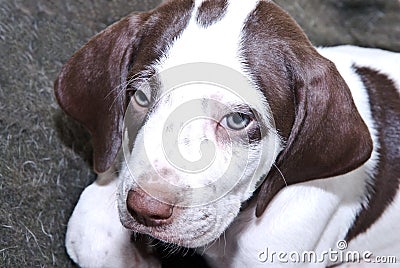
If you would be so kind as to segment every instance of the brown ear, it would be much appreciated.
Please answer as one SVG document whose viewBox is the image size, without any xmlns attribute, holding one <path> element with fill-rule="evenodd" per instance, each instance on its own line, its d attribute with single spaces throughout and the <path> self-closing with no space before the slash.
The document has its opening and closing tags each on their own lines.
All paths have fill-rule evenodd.
<svg viewBox="0 0 400 268">
<path fill-rule="evenodd" d="M 139 15 L 131 15 L 112 25 L 97 35 L 78 51 L 72 57 L 63 67 L 54 85 L 56 98 L 65 112 L 85 126 L 90 132 L 92 136 L 94 155 L 94 167 L 97 172 L 104 172 L 110 167 L 116 156 L 121 144 L 121 135 L 123 119 L 125 98 L 124 89 L 130 62 L 141 23 Z"/>
<path fill-rule="evenodd" d="M 273 197 L 286 185 L 285 180 L 288 185 L 317 179 L 332 177 L 346 173 L 362 165 L 370 156 L 372 149 L 372 141 L 368 129 L 356 108 L 349 89 L 333 63 L 319 55 L 297 25 L 292 22 L 290 34 L 296 37 L 285 36 L 285 50 L 284 61 L 294 105 L 294 121 L 284 149 L 279 155 L 274 167 L 270 170 L 259 192 L 256 213 L 257 217 L 261 215 Z M 293 21 L 286 14 L 275 10 L 281 19 L 286 16 L 289 22 Z"/>
<path fill-rule="evenodd" d="M 293 90 L 296 104 L 295 113 L 295 121 L 284 149 L 280 154 L 276 162 L 276 167 L 272 168 L 262 186 L 259 194 L 256 215 L 260 216 L 276 193 L 285 186 L 285 180 L 288 185 L 316 179 L 327 178 L 347 173 L 363 164 L 370 156 L 372 149 L 372 141 L 368 129 L 358 112 L 352 99 L 351 94 L 345 82 L 331 62 L 315 55 L 315 59 L 310 60 L 304 70 L 297 70 L 293 72 L 303 71 L 304 73 L 295 80 Z"/>
</svg>

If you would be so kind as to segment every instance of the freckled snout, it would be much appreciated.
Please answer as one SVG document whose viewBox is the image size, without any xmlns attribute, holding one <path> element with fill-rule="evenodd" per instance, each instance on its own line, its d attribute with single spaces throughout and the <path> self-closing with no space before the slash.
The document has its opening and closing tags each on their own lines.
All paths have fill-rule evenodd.
<svg viewBox="0 0 400 268">
<path fill-rule="evenodd" d="M 159 226 L 167 224 L 171 222 L 172 215 L 173 211 L 173 206 L 162 202 L 157 200 L 149 195 L 143 191 L 139 189 L 130 190 L 127 197 L 127 208 L 129 212 L 135 220 L 142 224 L 150 227 L 153 226 Z"/>
</svg>

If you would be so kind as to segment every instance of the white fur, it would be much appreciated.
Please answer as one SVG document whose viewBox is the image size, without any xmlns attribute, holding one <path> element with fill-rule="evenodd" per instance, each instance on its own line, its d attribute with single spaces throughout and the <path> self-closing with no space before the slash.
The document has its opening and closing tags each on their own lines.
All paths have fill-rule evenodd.
<svg viewBox="0 0 400 268">
<path fill-rule="evenodd" d="M 247 0 L 245 1 L 229 1 L 228 9 L 225 15 L 220 21 L 206 28 L 201 27 L 196 21 L 197 9 L 194 9 L 191 19 L 187 27 L 180 37 L 173 43 L 167 56 L 163 61 L 158 71 L 162 72 L 163 70 L 172 68 L 172 67 L 188 63 L 199 62 L 206 62 L 219 64 L 227 66 L 240 72 L 242 71 L 241 65 L 238 59 L 238 51 L 242 27 L 248 15 L 255 7 L 259 0 Z"/>
<path fill-rule="evenodd" d="M 272 117 L 268 112 L 264 96 L 259 91 L 251 89 L 252 85 L 242 71 L 239 55 L 239 43 L 242 26 L 249 12 L 253 10 L 257 1 L 249 1 L 244 4 L 237 2 L 231 2 L 225 15 L 222 20 L 206 29 L 199 26 L 195 19 L 196 10 L 193 11 L 192 18 L 184 32 L 175 42 L 165 57 L 155 67 L 158 71 L 162 87 L 159 92 L 157 109 L 153 111 L 145 125 L 138 133 L 130 157 L 120 173 L 123 180 L 120 192 L 121 197 L 119 205 L 122 222 L 126 227 L 149 234 L 166 241 L 189 247 L 198 247 L 219 237 L 238 213 L 242 203 L 250 197 L 258 181 L 271 166 L 281 147 L 281 141 L 269 122 Z M 179 216 L 169 225 L 164 228 L 149 228 L 137 223 L 127 211 L 125 201 L 129 190 L 139 185 L 154 196 L 160 198 L 168 183 L 182 188 L 173 195 L 176 206 L 174 210 Z M 258 111 L 264 124 L 269 132 L 262 143 L 252 146 L 240 144 L 236 133 L 227 133 L 230 137 L 229 143 L 219 141 L 215 131 L 216 123 L 222 121 L 224 116 L 232 112 L 235 106 L 245 104 Z M 173 166 L 165 155 L 172 159 L 175 153 L 180 154 L 188 161 L 195 161 L 201 158 L 200 145 L 201 140 L 208 140 L 216 150 L 215 158 L 210 167 L 203 171 L 191 174 L 181 171 Z M 189 71 L 180 77 L 176 78 L 173 72 L 175 67 L 196 65 L 200 62 L 200 74 L 210 72 L 209 68 L 221 68 L 218 66 L 230 66 L 225 78 L 223 74 L 213 83 L 208 83 L 195 76 L 187 82 L 199 80 L 199 83 L 187 83 L 184 78 L 194 72 Z M 186 187 L 193 189 L 200 188 L 215 181 L 215 190 L 224 192 L 231 190 L 228 195 L 222 194 L 197 204 L 198 195 L 179 193 Z M 180 132 L 177 140 L 167 139 L 174 142 L 171 146 L 180 149 L 169 152 L 162 140 L 164 133 L 164 126 L 168 128 L 168 132 Z M 171 126 L 167 122 L 176 110 L 186 103 L 190 104 L 187 110 L 175 114 Z M 207 118 L 194 120 L 191 124 L 185 125 L 187 114 L 199 115 Z M 173 175 L 163 179 L 161 174 L 163 170 L 173 171 Z M 209 100 L 220 103 L 219 107 L 213 106 L 198 100 Z M 268 154 L 259 155 L 264 145 L 269 148 Z M 238 85 L 226 88 L 231 80 L 238 81 Z M 236 187 L 224 189 L 219 188 L 230 184 Z M 201 62 L 206 62 L 210 64 L 201 68 Z M 189 218 L 193 220 L 189 226 L 185 220 Z M 210 188 L 204 192 L 208 195 L 214 188 Z M 223 42 L 216 42 L 222 37 L 226 37 Z M 172 83 L 173 78 L 179 79 Z M 226 184 L 220 184 L 223 179 Z M 240 179 L 239 174 L 244 174 Z M 227 28 L 231 29 L 228 33 Z"/>
<path fill-rule="evenodd" d="M 143 255 L 137 249 L 134 243 L 131 242 L 132 231 L 124 228 L 120 222 L 118 214 L 116 193 L 119 181 L 115 176 L 112 170 L 100 175 L 96 181 L 85 189 L 80 198 L 69 221 L 66 237 L 66 243 L 67 251 L 72 260 L 80 265 L 80 267 L 96 267 L 100 268 L 117 267 L 147 268 L 161 267 L 160 263 L 152 255 L 151 249 L 147 254 Z"/>
<path fill-rule="evenodd" d="M 388 76 L 395 84 L 400 94 L 400 78 L 399 74 L 400 66 L 400 54 L 379 49 L 363 48 L 352 46 L 338 46 L 340 47 L 322 49 L 321 54 L 335 62 L 340 73 L 344 77 L 352 92 L 355 103 L 360 113 L 370 130 L 374 143 L 374 152 L 370 160 L 365 165 L 372 173 L 374 164 L 379 157 L 375 151 L 378 146 L 373 121 L 371 117 L 369 109 L 360 103 L 363 98 L 367 99 L 364 87 L 359 84 L 360 79 L 355 75 L 350 66 L 354 64 L 361 67 L 370 67 Z M 400 233 L 400 228 L 397 223 L 400 219 L 400 195 L 399 190 L 394 200 L 377 222 L 366 232 L 356 237 L 349 245 L 349 250 L 361 250 L 359 251 L 369 250 L 378 256 L 396 256 L 399 263 L 400 259 L 400 242 L 398 238 Z M 359 86 L 352 86 L 354 84 Z"/>
<path fill-rule="evenodd" d="M 328 248 L 336 249 L 336 243 L 344 237 L 361 205 L 360 200 L 364 200 L 366 183 L 369 179 L 368 174 L 373 173 L 376 163 L 379 158 L 376 151 L 379 146 L 376 135 L 375 125 L 371 115 L 367 93 L 360 79 L 352 68 L 353 64 L 370 67 L 389 75 L 395 81 L 400 81 L 393 70 L 400 70 L 400 54 L 374 49 L 368 49 L 351 46 L 336 47 L 320 49 L 321 54 L 333 61 L 350 88 L 356 105 L 359 111 L 370 130 L 374 145 L 374 150 L 370 160 L 358 169 L 342 176 L 293 185 L 285 188 L 276 196 L 260 219 L 255 218 L 254 209 L 250 209 L 238 216 L 220 241 L 205 250 L 207 258 L 217 267 L 242 267 L 246 265 L 250 267 L 266 266 L 258 260 L 258 254 L 268 247 L 270 251 L 299 252 L 311 250 L 319 254 Z M 347 246 L 349 250 L 362 252 L 367 250 L 373 252 L 374 256 L 396 256 L 399 261 L 400 243 L 398 236 L 400 229 L 397 223 L 400 218 L 400 195 L 398 194 L 387 211 L 366 233 L 360 235 Z M 309 265 L 323 267 L 333 264 L 328 262 Z M 272 267 L 286 265 L 275 262 Z M 382 59 L 378 61 L 377 65 L 373 64 L 376 58 Z M 387 65 L 381 64 L 384 59 Z"/>
<path fill-rule="evenodd" d="M 242 104 L 244 100 L 227 90 L 215 85 L 200 84 L 185 85 L 168 93 L 160 100 L 157 110 L 152 112 L 152 115 L 137 135 L 130 158 L 126 159 L 127 165 L 123 167 L 121 174 L 123 181 L 119 206 L 124 225 L 138 231 L 150 234 L 167 241 L 190 247 L 200 246 L 218 237 L 238 213 L 242 202 L 249 198 L 254 190 L 258 179 L 262 177 L 264 170 L 269 169 L 279 150 L 271 151 L 267 154 L 261 155 L 263 145 L 273 149 L 281 147 L 279 137 L 271 132 L 266 137 L 263 143 L 249 148 L 248 144 L 242 145 L 238 143 L 237 133 L 227 133 L 228 143 L 219 141 L 215 131 L 217 121 L 220 122 L 224 115 L 230 113 L 228 109 L 235 104 Z M 176 204 L 175 211 L 179 211 L 179 215 L 173 223 L 162 229 L 148 228 L 137 224 L 127 211 L 125 202 L 128 190 L 136 188 L 139 184 L 155 197 L 164 192 L 168 183 L 178 187 L 178 192 L 171 194 L 175 200 L 161 200 Z M 209 140 L 216 150 L 215 158 L 210 166 L 200 172 L 188 173 L 175 168 L 166 157 L 174 158 L 174 154 L 181 154 L 188 161 L 194 161 L 201 157 L 201 148 L 199 143 L 203 140 Z M 204 201 L 197 201 L 198 196 L 181 194 L 186 188 L 197 189 L 215 182 L 215 187 L 205 192 L 208 196 L 213 189 L 220 190 L 224 193 L 231 190 L 228 195 L 218 195 Z M 180 132 L 177 140 L 168 138 L 167 142 L 175 142 L 169 145 L 180 150 L 164 151 L 167 144 L 163 144 L 164 129 L 159 126 L 166 126 L 170 132 Z M 189 109 L 175 115 L 169 126 L 167 119 L 174 114 L 174 110 L 184 103 L 190 103 Z M 200 99 L 214 100 L 223 105 L 220 109 L 212 106 L 204 108 L 204 102 Z M 261 94 L 256 94 L 255 98 L 247 99 L 253 107 L 259 107 L 262 99 Z M 187 115 L 193 113 L 193 118 L 197 112 L 205 117 L 196 119 L 191 123 L 185 125 Z M 161 174 L 163 170 L 170 170 L 173 174 L 163 179 Z M 225 189 L 221 188 L 230 183 L 236 188 Z M 203 218 L 204 214 L 210 216 L 205 220 L 194 220 Z M 189 226 L 186 221 L 189 217 L 193 220 Z M 211 107 L 218 109 L 212 110 L 207 110 Z M 262 167 L 258 168 L 260 162 Z M 237 176 L 243 174 L 242 178 Z M 193 205 L 197 207 L 187 207 Z M 179 208 L 183 206 L 188 208 Z"/>
<path fill-rule="evenodd" d="M 165 57 L 153 67 L 160 73 L 161 88 L 155 97 L 158 101 L 157 108 L 152 111 L 143 128 L 138 132 L 132 149 L 126 147 L 125 158 L 119 178 L 102 185 L 97 182 L 87 188 L 82 195 L 68 225 L 67 242 L 68 252 L 74 261 L 85 267 L 127 267 L 136 257 L 134 245 L 128 241 L 131 233 L 123 228 L 117 215 L 116 198 L 122 223 L 129 228 L 178 245 L 198 248 L 215 267 L 254 267 L 267 265 L 258 260 L 258 254 L 267 247 L 276 251 L 296 251 L 313 250 L 318 254 L 329 248 L 335 249 L 338 241 L 344 237 L 362 203 L 366 201 L 366 184 L 379 158 L 376 150 L 379 146 L 366 91 L 352 67 L 353 63 L 376 68 L 391 77 L 399 86 L 400 54 L 371 49 L 364 49 L 348 46 L 319 49 L 320 53 L 333 61 L 350 87 L 356 106 L 370 130 L 375 149 L 370 160 L 360 168 L 342 176 L 293 185 L 280 191 L 260 218 L 255 217 L 255 201 L 251 202 L 245 210 L 239 211 L 242 203 L 248 199 L 256 188 L 259 179 L 266 174 L 282 147 L 281 140 L 274 130 L 267 102 L 258 90 L 247 90 L 254 85 L 244 78 L 245 88 L 229 91 L 221 84 L 193 83 L 185 84 L 183 80 L 171 87 L 168 72 L 184 64 L 204 62 L 229 67 L 242 77 L 247 77 L 242 67 L 238 51 L 242 27 L 247 16 L 254 8 L 258 0 L 245 1 L 231 1 L 226 14 L 220 21 L 205 29 L 199 26 L 195 20 L 196 8 L 186 29 L 174 43 Z M 200 188 L 219 179 L 225 171 L 228 178 L 234 178 L 238 172 L 244 175 L 229 193 L 216 200 L 212 199 L 200 206 L 190 207 L 191 202 L 198 202 L 193 195 L 174 193 L 166 197 L 177 205 L 174 209 L 177 215 L 171 225 L 160 227 L 147 227 L 137 223 L 127 210 L 126 199 L 128 191 L 144 185 L 147 190 L 160 198 L 167 185 L 183 188 Z M 348 248 L 354 250 L 370 250 L 377 256 L 385 254 L 400 256 L 399 226 L 395 224 L 400 221 L 400 195 L 387 211 L 369 230 L 352 241 Z M 236 104 L 246 104 L 261 114 L 261 120 L 269 132 L 260 143 L 247 147 L 242 145 L 237 133 L 230 133 L 230 142 L 224 143 L 219 140 L 215 132 L 216 121 L 221 120 Z M 180 156 L 164 150 L 163 140 L 165 123 L 170 133 L 179 133 L 175 146 L 179 148 L 179 154 L 191 163 L 202 159 L 201 140 L 212 143 L 206 149 L 216 153 L 213 162 L 199 173 L 189 174 L 176 168 L 165 155 L 174 158 Z M 169 117 L 184 103 L 192 103 L 190 111 L 208 117 L 186 124 L 186 113 L 176 115 L 168 127 Z M 211 99 L 223 104 L 218 109 L 210 110 L 199 99 Z M 137 258 L 136 263 L 152 266 L 153 262 Z M 388 233 L 393 233 L 391 246 L 387 248 Z M 265 147 L 274 149 L 267 154 L 259 154 Z M 333 263 L 326 261 L 319 264 L 322 268 Z M 161 178 L 166 169 L 173 175 Z M 233 158 L 234 169 L 227 169 Z M 151 92 L 144 90 L 150 100 Z M 247 159 L 258 159 L 248 163 Z M 108 232 L 112 234 L 112 238 L 107 237 Z M 243 173 L 243 165 L 248 167 Z M 371 245 L 366 241 L 375 241 Z M 278 262 L 271 266 L 280 266 Z"/>
</svg>

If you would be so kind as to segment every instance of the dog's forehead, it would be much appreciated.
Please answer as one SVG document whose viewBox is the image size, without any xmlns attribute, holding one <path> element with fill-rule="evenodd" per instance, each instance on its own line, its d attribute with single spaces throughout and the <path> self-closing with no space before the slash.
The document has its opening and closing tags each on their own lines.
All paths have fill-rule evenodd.
<svg viewBox="0 0 400 268">
<path fill-rule="evenodd" d="M 187 23 L 178 36 L 172 40 L 165 52 L 152 67 L 159 76 L 162 94 L 166 93 L 175 85 L 171 85 L 171 80 L 176 81 L 176 77 L 183 76 L 187 77 L 192 76 L 192 81 L 186 79 L 185 83 L 202 82 L 197 86 L 185 86 L 188 90 L 182 92 L 179 96 L 189 95 L 194 98 L 201 98 L 201 94 L 207 98 L 213 98 L 238 104 L 246 103 L 252 108 L 260 110 L 266 107 L 261 92 L 254 90 L 254 86 L 250 80 L 243 65 L 243 60 L 241 54 L 241 41 L 243 37 L 243 28 L 251 12 L 256 9 L 259 0 L 235 1 L 220 0 L 214 1 L 195 1 L 194 5 Z M 219 76 L 216 80 L 204 78 L 206 73 L 211 77 Z M 215 90 L 215 84 L 219 84 L 221 90 Z M 203 75 L 199 80 L 194 74 Z M 209 88 L 214 90 L 205 90 Z M 176 69 L 177 71 L 170 71 Z"/>
<path fill-rule="evenodd" d="M 161 72 L 172 67 L 189 63 L 204 62 L 220 64 L 241 71 L 240 47 L 242 35 L 242 30 L 248 16 L 256 7 L 259 0 L 233 1 L 223 0 L 219 1 L 201 0 L 196 1 L 188 23 L 181 33 L 169 46 L 168 51 L 159 62 L 158 71 Z"/>
</svg>

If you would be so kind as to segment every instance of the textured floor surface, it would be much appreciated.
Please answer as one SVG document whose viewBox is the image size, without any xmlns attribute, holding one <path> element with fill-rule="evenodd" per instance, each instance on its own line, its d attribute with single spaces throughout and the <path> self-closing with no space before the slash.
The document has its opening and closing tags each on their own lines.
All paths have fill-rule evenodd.
<svg viewBox="0 0 400 268">
<path fill-rule="evenodd" d="M 63 243 L 67 221 L 82 189 L 96 178 L 90 168 L 91 152 L 89 137 L 81 128 L 64 116 L 55 102 L 52 84 L 62 64 L 82 45 L 94 34 L 113 22 L 132 11 L 146 10 L 156 6 L 159 1 L 117 0 L 38 0 L 34 1 L 22 0 L 0 0 L 0 204 L 0 267 L 73 267 L 66 254 Z M 378 47 L 400 51 L 400 3 L 396 0 L 304 0 L 298 1 L 281 0 L 276 1 L 286 8 L 302 25 L 316 45 L 349 44 Z"/>
</svg>

